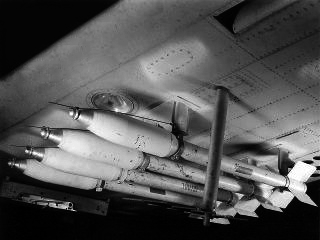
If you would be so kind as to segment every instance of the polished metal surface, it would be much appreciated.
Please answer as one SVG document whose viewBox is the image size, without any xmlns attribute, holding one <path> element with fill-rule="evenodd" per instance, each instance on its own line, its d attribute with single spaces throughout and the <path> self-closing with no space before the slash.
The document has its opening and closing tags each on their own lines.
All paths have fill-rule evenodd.
<svg viewBox="0 0 320 240">
<path fill-rule="evenodd" d="M 44 157 L 45 151 L 43 148 L 36 148 L 30 147 L 26 147 L 25 152 L 26 154 L 30 156 L 30 158 L 33 158 L 39 160 L 40 162 L 42 161 Z"/>
<path fill-rule="evenodd" d="M 42 127 L 40 131 L 40 135 L 43 139 L 47 139 L 52 141 L 57 144 L 61 144 L 60 143 L 62 140 L 63 134 L 62 130 L 58 129 L 52 129 L 48 127 Z"/>
<path fill-rule="evenodd" d="M 27 166 L 26 162 L 24 160 L 20 160 L 12 159 L 8 161 L 8 166 L 11 168 L 15 168 L 23 172 L 26 170 Z"/>
<path fill-rule="evenodd" d="M 205 180 L 205 171 L 197 168 L 193 167 L 180 163 L 171 161 L 166 159 L 154 157 L 155 156 L 150 156 L 150 162 L 146 169 L 150 171 L 159 173 L 165 175 L 171 176 L 177 178 L 186 180 L 191 182 L 204 184 Z M 254 185 L 240 180 L 229 177 L 224 176 L 220 176 L 219 181 L 219 187 L 226 190 L 234 192 L 239 192 L 248 195 L 254 194 Z"/>
<path fill-rule="evenodd" d="M 210 148 L 209 146 L 208 162 L 206 171 L 205 184 L 203 199 L 203 207 L 205 211 L 209 211 L 216 208 L 216 204 L 218 188 L 219 184 L 220 170 L 222 154 L 225 131 L 226 119 L 228 104 L 228 90 L 224 88 L 217 88 L 217 102 L 215 107 L 214 116 L 214 120 L 211 129 Z M 205 215 L 204 225 L 208 227 L 208 217 L 209 216 Z"/>
</svg>

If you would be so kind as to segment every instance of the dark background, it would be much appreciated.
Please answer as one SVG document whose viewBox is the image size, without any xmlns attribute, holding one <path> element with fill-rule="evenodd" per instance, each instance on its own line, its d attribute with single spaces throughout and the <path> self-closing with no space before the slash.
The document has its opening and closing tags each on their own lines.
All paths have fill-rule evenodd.
<svg viewBox="0 0 320 240">
<path fill-rule="evenodd" d="M 20 66 L 24 63 L 38 54 L 63 37 L 106 9 L 112 6 L 117 0 L 0 0 L 0 77 L 4 77 Z"/>
<path fill-rule="evenodd" d="M 136 203 L 115 199 L 111 200 L 108 216 L 103 216 L 53 209 L 48 209 L 2 199 L 0 203 L 0 239 L 123 239 L 241 239 L 251 240 L 264 239 L 296 239 L 319 240 L 319 208 L 314 207 L 301 203 L 294 199 L 283 213 L 274 212 L 259 207 L 257 211 L 259 218 L 252 218 L 235 216 L 243 220 L 230 220 L 232 225 L 224 225 L 212 224 L 209 228 L 202 227 L 202 220 L 191 219 L 181 212 L 176 210 L 169 210 L 162 206 L 151 206 L 144 203 Z M 308 193 L 313 200 L 320 205 L 320 187 L 318 183 L 310 183 Z"/>
</svg>

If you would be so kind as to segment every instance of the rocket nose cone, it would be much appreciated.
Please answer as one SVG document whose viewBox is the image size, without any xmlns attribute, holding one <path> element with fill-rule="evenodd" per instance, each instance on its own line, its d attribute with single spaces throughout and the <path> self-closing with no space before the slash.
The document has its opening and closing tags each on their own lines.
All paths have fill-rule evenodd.
<svg viewBox="0 0 320 240">
<path fill-rule="evenodd" d="M 71 108 L 69 111 L 69 116 L 76 120 L 79 118 L 80 114 L 80 112 L 78 108 Z"/>
</svg>

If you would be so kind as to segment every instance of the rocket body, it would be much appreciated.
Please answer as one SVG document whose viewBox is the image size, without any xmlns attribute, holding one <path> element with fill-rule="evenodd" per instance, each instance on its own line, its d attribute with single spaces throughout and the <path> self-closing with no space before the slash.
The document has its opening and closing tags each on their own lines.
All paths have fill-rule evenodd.
<svg viewBox="0 0 320 240">
<path fill-rule="evenodd" d="M 133 183 L 165 190 L 173 191 L 198 197 L 202 197 L 203 191 L 203 187 L 202 185 L 162 175 L 134 170 L 126 170 L 100 162 L 84 158 L 68 153 L 57 148 L 35 148 L 31 150 L 26 149 L 26 153 L 36 158 L 43 164 L 48 167 L 50 167 L 60 171 L 82 176 L 104 180 L 110 182 L 119 180 L 122 182 L 126 182 Z M 219 201 L 228 202 L 236 198 L 234 197 L 231 192 L 220 189 L 218 196 Z"/>
<path fill-rule="evenodd" d="M 116 148 L 112 148 L 115 144 L 95 136 L 90 133 L 77 130 L 57 129 L 53 130 L 44 130 L 51 133 L 47 134 L 43 133 L 42 135 L 48 135 L 48 139 L 60 139 L 56 142 L 61 149 L 78 156 L 94 160 L 102 161 L 109 164 L 116 164 L 113 166 L 125 166 L 122 168 L 131 170 L 134 169 L 145 169 L 154 172 L 192 182 L 203 184 L 205 180 L 205 171 L 200 169 L 162 158 L 143 154 L 143 153 L 135 149 L 130 149 L 123 146 Z M 219 180 L 219 187 L 226 190 L 234 192 L 238 192 L 246 195 L 250 195 L 254 193 L 254 184 L 235 179 L 228 177 L 222 176 Z M 108 155 L 117 156 L 124 156 L 125 158 L 120 158 L 115 162 L 109 159 Z M 90 148 L 85 146 L 78 150 L 79 143 L 85 144 L 88 139 L 90 139 Z M 130 150 L 131 155 L 124 154 L 116 151 L 121 151 L 125 153 Z M 99 145 L 94 143 L 99 140 Z M 136 168 L 132 168 L 133 165 Z"/>
<path fill-rule="evenodd" d="M 95 189 L 97 187 L 101 187 L 100 181 L 96 179 L 67 173 L 47 166 L 33 159 L 28 159 L 26 160 L 21 160 L 9 162 L 10 166 L 20 169 L 23 173 L 25 175 L 44 182 L 87 190 Z M 116 181 L 111 181 L 105 183 L 102 187 L 108 190 L 154 199 L 188 206 L 201 207 L 201 198 L 167 190 L 160 191 L 159 189 L 137 184 L 122 182 L 124 183 L 119 183 Z M 220 200 L 233 204 L 237 203 L 237 199 L 229 192 L 223 190 L 220 194 Z"/>
<path fill-rule="evenodd" d="M 126 141 L 125 138 L 132 139 L 138 139 L 138 135 L 143 132 L 143 138 L 152 141 L 144 141 L 142 151 L 161 157 L 164 156 L 171 156 L 179 150 L 179 145 L 175 144 L 177 139 L 173 134 L 167 132 L 170 139 L 167 137 L 163 137 L 165 130 L 153 125 L 119 114 L 115 114 L 111 112 L 106 113 L 106 112 L 90 110 L 81 110 L 72 109 L 69 113 L 72 117 L 85 125 L 87 129 L 104 139 L 118 143 L 133 149 L 141 149 L 131 141 Z M 240 177 L 270 185 L 276 187 L 290 187 L 290 182 L 288 178 L 279 174 L 238 161 L 223 155 L 221 163 L 221 171 L 227 172 Z M 206 166 L 208 159 L 208 150 L 192 144 L 185 142 L 180 155 L 187 160 Z M 292 186 L 295 185 L 295 188 L 305 189 L 305 184 L 292 181 Z M 156 150 L 158 145 L 162 149 L 161 152 L 166 153 L 165 155 L 161 154 Z M 154 138 L 156 145 L 150 145 Z M 117 139 L 113 136 L 118 133 Z M 118 122 L 123 123 L 120 126 Z"/>
</svg>

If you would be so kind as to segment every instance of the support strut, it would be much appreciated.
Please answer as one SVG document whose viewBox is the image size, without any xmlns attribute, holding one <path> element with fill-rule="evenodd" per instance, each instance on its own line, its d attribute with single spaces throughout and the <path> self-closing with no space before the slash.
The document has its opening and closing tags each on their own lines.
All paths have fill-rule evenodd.
<svg viewBox="0 0 320 240">
<path fill-rule="evenodd" d="M 206 173 L 204 192 L 203 201 L 203 208 L 205 212 L 204 221 L 204 226 L 209 226 L 212 213 L 212 210 L 215 209 L 216 205 L 218 189 L 220 172 L 221 161 L 223 148 L 224 135 L 225 131 L 226 118 L 228 106 L 228 90 L 223 87 L 217 87 L 217 101 L 213 117 L 213 121 L 211 129 L 211 133 L 209 150 L 208 163 Z"/>
</svg>

